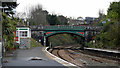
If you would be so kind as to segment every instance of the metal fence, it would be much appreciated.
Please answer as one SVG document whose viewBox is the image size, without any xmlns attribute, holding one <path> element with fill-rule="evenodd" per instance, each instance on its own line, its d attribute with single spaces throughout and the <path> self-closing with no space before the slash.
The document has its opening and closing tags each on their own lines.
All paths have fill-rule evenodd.
<svg viewBox="0 0 120 68">
<path fill-rule="evenodd" d="M 44 29 L 47 30 L 85 30 L 87 28 L 84 26 L 45 26 Z"/>
<path fill-rule="evenodd" d="M 98 32 L 102 30 L 102 27 L 100 26 L 78 26 L 64 25 L 57 25 L 53 26 L 30 26 L 31 30 L 34 30 L 32 31 L 37 30 L 39 31 L 40 29 L 41 31 L 48 30 L 87 30 L 85 31 L 93 30 L 98 31 Z"/>
</svg>

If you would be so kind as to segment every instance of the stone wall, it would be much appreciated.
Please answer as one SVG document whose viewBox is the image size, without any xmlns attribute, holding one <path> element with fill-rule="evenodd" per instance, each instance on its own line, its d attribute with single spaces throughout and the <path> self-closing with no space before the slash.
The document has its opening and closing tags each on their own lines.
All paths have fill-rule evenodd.
<svg viewBox="0 0 120 68">
<path fill-rule="evenodd" d="M 19 48 L 23 49 L 27 49 L 31 48 L 31 39 L 29 38 L 21 38 L 20 40 L 20 44 Z"/>
</svg>

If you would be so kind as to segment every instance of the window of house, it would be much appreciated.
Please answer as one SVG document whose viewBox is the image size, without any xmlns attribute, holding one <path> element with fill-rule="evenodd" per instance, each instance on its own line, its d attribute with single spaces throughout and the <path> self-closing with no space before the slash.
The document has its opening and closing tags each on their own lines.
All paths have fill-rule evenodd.
<svg viewBox="0 0 120 68">
<path fill-rule="evenodd" d="M 27 37 L 27 31 L 20 31 L 20 36 L 23 37 Z"/>
</svg>

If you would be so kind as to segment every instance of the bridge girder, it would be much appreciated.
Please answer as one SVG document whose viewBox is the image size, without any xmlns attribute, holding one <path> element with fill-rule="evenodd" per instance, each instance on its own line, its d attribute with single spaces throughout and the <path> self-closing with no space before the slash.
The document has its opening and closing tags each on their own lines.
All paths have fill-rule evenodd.
<svg viewBox="0 0 120 68">
<path fill-rule="evenodd" d="M 45 36 L 46 37 L 53 36 L 53 35 L 66 33 L 67 34 L 73 34 L 78 35 L 84 37 L 85 37 L 85 32 L 83 31 L 46 31 L 44 32 Z"/>
</svg>

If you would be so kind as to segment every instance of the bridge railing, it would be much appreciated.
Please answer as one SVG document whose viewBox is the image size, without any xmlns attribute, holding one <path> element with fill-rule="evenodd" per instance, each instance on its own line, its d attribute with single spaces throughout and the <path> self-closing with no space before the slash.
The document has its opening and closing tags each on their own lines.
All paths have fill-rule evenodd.
<svg viewBox="0 0 120 68">
<path fill-rule="evenodd" d="M 83 30 L 87 28 L 84 26 L 45 26 L 44 29 L 49 30 L 72 30 L 70 29 L 75 30 Z"/>
<path fill-rule="evenodd" d="M 95 30 L 98 31 L 102 30 L 102 27 L 98 26 L 77 26 L 63 25 L 58 25 L 54 26 L 31 26 L 30 28 L 33 30 L 89 30 L 87 31 L 91 30 Z"/>
</svg>

